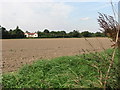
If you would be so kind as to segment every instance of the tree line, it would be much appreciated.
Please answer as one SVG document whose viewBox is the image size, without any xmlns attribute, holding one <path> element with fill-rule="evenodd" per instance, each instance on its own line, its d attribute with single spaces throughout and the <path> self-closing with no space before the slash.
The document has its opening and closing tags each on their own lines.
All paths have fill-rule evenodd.
<svg viewBox="0 0 120 90">
<path fill-rule="evenodd" d="M 38 33 L 38 38 L 74 38 L 89 37 L 105 37 L 105 34 L 102 32 L 98 32 L 94 33 L 87 31 L 81 32 L 81 33 L 78 31 L 74 30 L 68 33 L 65 31 L 50 31 L 47 29 L 46 28 L 43 32 L 39 31 L 35 32 Z M 17 26 L 16 29 L 12 30 L 13 29 L 8 30 L 10 31 L 6 30 L 6 28 L 0 26 L 0 33 L 1 37 L 0 38 L 7 39 L 22 38 L 26 38 L 23 31 Z M 30 33 L 28 31 L 25 32 Z"/>
<path fill-rule="evenodd" d="M 43 32 L 39 31 L 37 32 L 39 37 L 46 38 L 72 38 L 76 37 L 74 38 L 88 37 L 105 37 L 104 33 L 100 32 L 93 33 L 88 31 L 81 32 L 81 33 L 78 31 L 74 30 L 71 32 L 67 33 L 64 31 L 52 31 L 50 32 L 49 30 L 45 29 Z"/>
<path fill-rule="evenodd" d="M 4 39 L 8 39 L 21 38 L 25 38 L 24 32 L 20 29 L 19 28 L 17 25 L 16 29 L 12 30 L 11 28 L 8 32 L 6 29 L 6 28 L 0 26 L 0 33 L 1 37 L 0 38 Z"/>
</svg>

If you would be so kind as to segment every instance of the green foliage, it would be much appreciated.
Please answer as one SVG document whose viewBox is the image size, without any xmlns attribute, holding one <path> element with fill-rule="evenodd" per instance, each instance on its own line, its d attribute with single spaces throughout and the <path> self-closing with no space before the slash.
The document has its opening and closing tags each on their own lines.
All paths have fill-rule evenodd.
<svg viewBox="0 0 120 90">
<path fill-rule="evenodd" d="M 101 88 L 104 86 L 99 82 L 102 82 L 104 79 L 105 73 L 108 67 L 109 63 L 106 59 L 107 56 L 103 56 L 105 55 L 105 52 L 100 53 L 96 53 L 86 54 L 74 56 L 66 56 L 57 58 L 50 60 L 40 60 L 35 62 L 31 65 L 26 65 L 19 70 L 18 72 L 9 74 L 4 74 L 3 77 L 3 81 L 2 83 L 4 88 L 97 88 Z M 117 82 L 116 77 L 117 77 L 116 70 L 116 66 L 118 62 L 118 58 L 116 55 L 115 59 L 115 63 L 114 66 L 111 71 L 111 75 L 110 73 L 111 78 L 108 81 L 108 82 L 107 86 L 112 88 L 116 87 Z M 100 74 L 98 71 L 98 69 L 93 65 L 96 65 L 103 74 L 103 80 L 100 80 Z M 111 56 L 112 50 L 108 50 L 106 53 Z M 104 63 L 103 61 L 104 58 Z M 99 57 L 100 56 L 102 57 Z"/>
<path fill-rule="evenodd" d="M 0 34 L 3 36 L 1 37 L 0 38 L 6 39 L 15 38 L 25 38 L 24 33 L 21 29 L 19 29 L 18 25 L 15 30 L 11 30 L 10 28 L 10 31 L 7 31 L 6 28 L 2 27 L 0 27 Z"/>
<path fill-rule="evenodd" d="M 100 32 L 96 32 L 95 35 L 97 37 L 105 37 L 105 34 Z"/>
<path fill-rule="evenodd" d="M 74 30 L 72 30 L 74 31 L 67 34 L 71 37 L 81 37 L 81 35 L 78 31 Z"/>
<path fill-rule="evenodd" d="M 66 32 L 64 31 L 51 31 L 51 32 L 45 29 L 43 32 L 37 31 L 39 32 L 37 32 L 39 37 L 44 38 L 63 38 L 67 36 Z"/>
<path fill-rule="evenodd" d="M 68 33 L 67 33 L 64 31 L 51 31 L 51 32 L 47 29 L 46 28 L 43 32 L 39 31 L 37 32 L 38 34 L 38 38 L 73 38 L 88 37 L 105 37 L 104 33 L 98 32 L 94 33 L 88 32 L 90 31 L 85 31 L 80 33 L 79 31 L 74 30 Z M 6 29 L 6 28 L 0 26 L 0 36 L 1 34 L 0 38 L 6 39 L 17 38 L 25 38 L 24 32 L 17 26 L 16 29 L 12 30 L 11 28 L 8 32 Z M 26 33 L 31 33 L 28 31 L 26 31 Z"/>
<path fill-rule="evenodd" d="M 45 29 L 44 32 L 45 33 L 49 33 L 49 30 Z"/>
<path fill-rule="evenodd" d="M 25 36 L 24 37 L 24 32 L 20 29 L 19 29 L 18 25 L 15 30 L 10 30 L 9 32 L 11 36 L 11 38 L 24 38 Z"/>
<path fill-rule="evenodd" d="M 98 32 L 94 33 L 88 32 L 90 31 L 85 31 L 80 33 L 79 31 L 74 30 L 71 32 L 67 33 L 64 31 L 51 31 L 50 33 L 50 31 L 46 29 L 42 32 L 39 31 L 37 32 L 39 37 L 44 38 L 74 38 L 87 37 L 105 37 L 104 33 Z"/>
<path fill-rule="evenodd" d="M 9 33 L 6 29 L 6 28 L 0 26 L 0 36 L 1 34 L 0 38 L 6 39 L 10 37 Z"/>
<path fill-rule="evenodd" d="M 93 37 L 94 35 L 94 33 L 91 33 L 87 31 L 85 31 L 81 33 L 82 37 Z"/>
</svg>

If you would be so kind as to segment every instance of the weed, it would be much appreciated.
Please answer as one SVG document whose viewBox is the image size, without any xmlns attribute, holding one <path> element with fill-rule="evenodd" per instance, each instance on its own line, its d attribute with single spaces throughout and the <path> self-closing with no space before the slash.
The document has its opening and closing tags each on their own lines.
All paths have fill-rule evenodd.
<svg viewBox="0 0 120 90">
<path fill-rule="evenodd" d="M 107 60 L 103 62 L 98 58 L 92 57 L 94 56 L 91 52 L 91 54 L 82 55 L 72 56 L 66 56 L 57 58 L 50 60 L 40 60 L 35 62 L 31 65 L 26 65 L 20 69 L 17 73 L 9 74 L 5 74 L 4 73 L 2 82 L 4 88 L 95 88 L 95 87 L 99 88 L 103 88 L 103 84 L 102 84 L 105 77 L 105 72 L 107 71 L 108 63 L 109 63 Z M 117 59 L 118 61 L 117 55 L 115 58 L 115 62 L 112 69 L 111 70 L 110 77 L 111 77 L 108 81 L 107 86 L 113 88 L 115 87 L 117 83 L 117 78 L 116 80 L 117 75 L 115 75 L 116 67 L 116 66 L 118 62 Z M 102 58 L 106 58 L 104 56 L 105 51 L 98 54 L 101 55 Z M 107 50 L 106 52 L 109 54 L 111 54 L 112 50 Z M 104 68 L 105 67 L 107 68 Z"/>
</svg>

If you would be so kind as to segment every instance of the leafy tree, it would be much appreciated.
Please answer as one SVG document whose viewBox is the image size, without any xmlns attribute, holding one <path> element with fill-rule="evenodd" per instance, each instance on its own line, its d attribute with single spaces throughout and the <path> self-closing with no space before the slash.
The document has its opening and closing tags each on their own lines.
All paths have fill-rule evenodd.
<svg viewBox="0 0 120 90">
<path fill-rule="evenodd" d="M 81 33 L 77 32 L 79 31 L 74 30 L 71 32 L 67 33 L 64 31 L 51 31 L 51 32 L 47 29 L 46 28 L 43 32 L 39 31 L 37 31 L 38 35 L 38 37 L 47 38 L 64 38 L 64 37 L 68 38 L 69 36 L 69 38 L 74 37 L 96 37 L 94 36 L 99 37 L 104 37 L 105 36 L 104 33 L 98 32 L 94 33 L 88 32 L 90 31 L 85 31 Z M 0 26 L 0 36 L 1 34 L 0 38 L 5 38 L 3 39 L 12 38 L 24 38 L 25 36 L 23 31 L 17 26 L 16 29 L 12 30 L 11 28 L 8 32 L 6 29 L 6 28 Z M 26 33 L 31 33 L 27 31 L 26 31 Z"/>
<path fill-rule="evenodd" d="M 0 38 L 7 39 L 10 37 L 10 36 L 7 30 L 6 29 L 6 28 L 0 26 Z"/>
<path fill-rule="evenodd" d="M 59 31 L 59 36 L 60 34 L 63 38 L 66 34 L 66 32 L 65 31 Z"/>
<path fill-rule="evenodd" d="M 31 33 L 28 31 L 26 31 L 26 33 Z"/>
<path fill-rule="evenodd" d="M 11 38 L 24 38 L 25 37 L 24 32 L 20 29 L 19 29 L 18 25 L 15 30 L 10 30 L 9 32 L 11 36 Z"/>
<path fill-rule="evenodd" d="M 94 34 L 88 31 L 85 31 L 81 33 L 82 37 L 93 37 L 94 35 Z"/>
<path fill-rule="evenodd" d="M 97 37 L 105 37 L 105 34 L 100 32 L 96 32 L 95 35 Z"/>
<path fill-rule="evenodd" d="M 69 36 L 72 37 L 81 37 L 80 33 L 78 31 L 74 30 L 74 31 L 69 33 Z"/>
<path fill-rule="evenodd" d="M 40 31 L 37 31 L 38 37 L 42 37 L 45 36 L 45 33 Z"/>
<path fill-rule="evenodd" d="M 44 33 L 49 33 L 49 31 L 50 30 L 46 29 L 45 28 Z"/>
<path fill-rule="evenodd" d="M 54 32 L 51 33 L 55 33 L 53 35 L 58 38 L 64 38 L 66 36 L 66 32 L 64 31 L 58 31 Z"/>
</svg>

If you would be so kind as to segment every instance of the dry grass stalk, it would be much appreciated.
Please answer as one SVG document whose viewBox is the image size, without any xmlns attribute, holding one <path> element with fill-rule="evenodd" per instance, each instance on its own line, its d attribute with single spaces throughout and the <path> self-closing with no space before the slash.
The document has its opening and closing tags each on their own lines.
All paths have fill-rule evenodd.
<svg viewBox="0 0 120 90">
<path fill-rule="evenodd" d="M 104 60 L 103 56 L 102 58 L 103 54 L 102 56 L 98 53 L 96 52 L 98 52 L 94 47 L 89 41 L 89 40 L 86 39 L 88 38 L 85 38 L 86 42 L 88 42 L 88 43 L 91 47 L 93 49 L 92 53 L 89 51 L 91 50 L 86 49 L 87 52 L 92 54 L 93 54 L 93 57 L 96 57 L 100 59 Z M 101 46 L 104 51 L 105 49 L 100 41 L 96 38 L 99 43 Z M 108 57 L 106 59 L 110 59 L 110 55 L 109 57 L 107 54 L 104 55 Z M 95 53 L 93 53 L 94 50 Z M 97 56 L 97 54 L 98 54 L 98 55 Z"/>
<path fill-rule="evenodd" d="M 94 51 L 96 53 L 92 53 L 89 51 L 91 50 L 85 49 L 87 50 L 82 49 L 84 53 L 85 56 L 86 53 L 91 53 L 92 54 L 93 59 L 94 58 L 98 58 L 98 60 L 103 60 L 103 62 L 105 58 L 102 57 L 99 53 L 97 53 L 96 49 L 94 47 L 89 41 L 89 40 L 86 39 L 88 38 L 85 38 L 86 42 L 88 42 L 88 43 L 92 48 L 93 49 L 92 52 Z M 99 66 L 94 63 L 95 64 L 89 65 L 97 69 L 97 71 L 99 74 L 99 80 L 98 80 L 101 86 L 101 88 L 104 86 L 103 83 L 104 85 L 103 78 L 104 80 L 103 75 L 102 71 L 101 71 Z M 106 49 L 103 47 L 101 42 L 98 43 L 100 43 L 102 48 L 103 48 L 104 51 Z M 108 61 L 109 58 L 108 55 L 106 55 L 108 58 L 106 58 Z M 99 41 L 98 38 L 97 40 Z M 87 59 L 86 56 L 85 58 Z"/>
<path fill-rule="evenodd" d="M 100 26 L 103 30 L 101 31 L 105 32 L 105 33 L 108 37 L 113 38 L 111 39 L 115 42 L 114 46 L 114 50 L 112 56 L 111 61 L 109 65 L 108 69 L 106 73 L 104 84 L 104 89 L 106 89 L 107 81 L 107 80 L 109 76 L 110 71 L 114 62 L 114 58 L 116 53 L 116 49 L 119 48 L 120 51 L 120 34 L 119 29 L 120 31 L 120 26 L 117 21 L 116 22 L 112 16 L 108 16 L 104 14 L 99 13 L 100 15 L 98 21 Z"/>
<path fill-rule="evenodd" d="M 104 48 L 102 42 L 101 44 L 100 40 L 97 39 L 99 38 L 96 38 L 99 43 L 104 51 L 106 49 Z"/>
<path fill-rule="evenodd" d="M 117 21 L 116 22 L 112 16 L 108 16 L 104 14 L 99 13 L 100 15 L 98 21 L 101 28 L 102 28 L 101 31 L 103 31 L 105 34 L 106 35 L 111 38 L 112 38 L 113 41 L 116 42 L 117 34 L 118 33 L 118 38 L 117 43 L 118 47 L 120 47 L 120 31 L 119 34 L 118 31 L 119 31 L 120 27 L 119 23 Z"/>
</svg>

